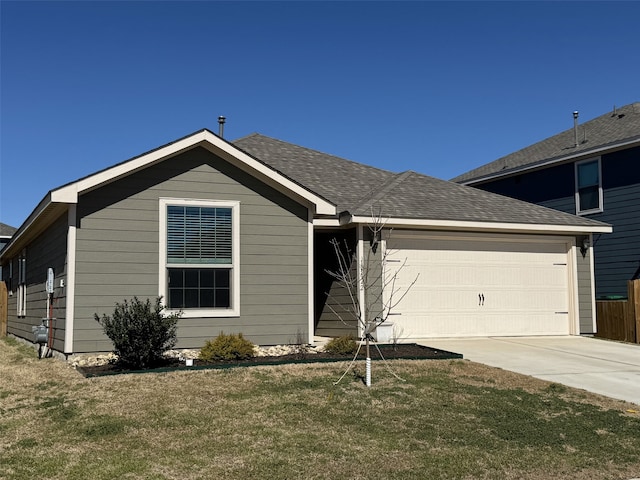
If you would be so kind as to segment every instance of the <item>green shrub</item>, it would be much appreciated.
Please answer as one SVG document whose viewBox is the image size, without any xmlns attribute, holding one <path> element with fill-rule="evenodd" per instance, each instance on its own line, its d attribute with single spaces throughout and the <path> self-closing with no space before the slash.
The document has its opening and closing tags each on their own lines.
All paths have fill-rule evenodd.
<svg viewBox="0 0 640 480">
<path fill-rule="evenodd" d="M 328 341 L 324 348 L 325 351 L 329 353 L 343 355 L 354 354 L 357 349 L 357 343 L 355 338 L 351 335 L 334 338 Z"/>
<path fill-rule="evenodd" d="M 153 307 L 149 298 L 144 303 L 136 297 L 129 301 L 125 299 L 122 304 L 117 303 L 112 317 L 103 314 L 102 319 L 95 313 L 94 318 L 102 326 L 104 333 L 112 340 L 114 347 L 114 352 L 118 357 L 118 363 L 128 367 L 141 369 L 151 367 L 161 362 L 163 352 L 174 347 L 177 341 L 177 322 L 182 312 L 165 317 L 162 312 L 164 308 L 161 302 L 161 298 L 157 298 Z"/>
<path fill-rule="evenodd" d="M 222 331 L 219 336 L 212 341 L 208 340 L 200 351 L 199 358 L 204 361 L 223 360 L 238 360 L 251 358 L 255 355 L 253 343 L 243 337 L 242 333 L 226 335 Z"/>
</svg>

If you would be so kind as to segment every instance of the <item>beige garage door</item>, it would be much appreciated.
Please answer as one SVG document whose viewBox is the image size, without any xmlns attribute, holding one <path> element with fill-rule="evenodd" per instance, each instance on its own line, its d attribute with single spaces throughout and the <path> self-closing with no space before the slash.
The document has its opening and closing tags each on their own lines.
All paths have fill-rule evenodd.
<svg viewBox="0 0 640 480">
<path fill-rule="evenodd" d="M 565 240 L 545 241 L 541 239 L 512 241 L 517 237 L 468 237 L 459 238 L 443 236 L 434 238 L 395 235 L 387 241 L 388 256 L 385 264 L 387 280 L 397 274 L 395 299 L 389 299 L 391 289 L 387 288 L 385 294 L 388 301 L 394 301 L 409 288 L 408 293 L 392 311 L 391 319 L 404 339 L 426 337 L 550 335 L 569 334 L 569 287 L 567 244 Z M 411 282 L 417 278 L 416 283 L 409 289 Z"/>
</svg>

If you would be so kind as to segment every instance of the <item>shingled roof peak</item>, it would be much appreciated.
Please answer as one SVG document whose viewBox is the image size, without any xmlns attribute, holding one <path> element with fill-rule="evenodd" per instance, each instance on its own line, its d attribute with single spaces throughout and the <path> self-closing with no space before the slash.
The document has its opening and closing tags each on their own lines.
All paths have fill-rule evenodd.
<svg viewBox="0 0 640 480">
<path fill-rule="evenodd" d="M 13 235 L 17 230 L 17 228 L 11 226 L 0 222 L 0 237 L 9 237 Z"/>
</svg>

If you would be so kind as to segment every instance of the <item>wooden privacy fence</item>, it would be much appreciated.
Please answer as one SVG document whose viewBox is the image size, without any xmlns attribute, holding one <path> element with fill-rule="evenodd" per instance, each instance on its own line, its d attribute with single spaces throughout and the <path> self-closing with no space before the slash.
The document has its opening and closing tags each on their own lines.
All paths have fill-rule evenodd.
<svg viewBox="0 0 640 480">
<path fill-rule="evenodd" d="M 0 337 L 3 337 L 7 335 L 8 309 L 8 294 L 5 282 L 0 281 Z"/>
<path fill-rule="evenodd" d="M 625 300 L 600 300 L 596 301 L 596 309 L 597 337 L 623 341 L 640 344 L 640 280 L 628 281 L 628 298 Z"/>
</svg>

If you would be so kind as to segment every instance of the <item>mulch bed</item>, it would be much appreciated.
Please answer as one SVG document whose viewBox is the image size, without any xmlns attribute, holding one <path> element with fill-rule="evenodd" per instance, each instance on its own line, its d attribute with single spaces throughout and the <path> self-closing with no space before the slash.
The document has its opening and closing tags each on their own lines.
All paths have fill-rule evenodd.
<svg viewBox="0 0 640 480">
<path fill-rule="evenodd" d="M 143 370 L 131 370 L 115 364 L 109 364 L 98 366 L 90 366 L 76 367 L 78 371 L 86 377 L 133 373 L 156 373 L 181 370 L 222 369 L 226 368 L 269 365 L 275 365 L 301 363 L 336 362 L 353 359 L 353 355 L 339 355 L 322 352 L 317 353 L 293 354 L 278 356 L 255 357 L 247 360 L 240 360 L 207 362 L 197 359 L 193 360 L 193 366 L 186 366 L 184 361 L 177 359 L 167 359 L 163 364 L 156 367 Z M 401 359 L 417 360 L 422 359 L 436 360 L 441 359 L 463 359 L 461 354 L 431 348 L 415 344 L 399 344 L 394 346 L 390 345 L 378 345 L 379 349 L 386 360 Z M 380 355 L 374 346 L 370 346 L 371 360 L 381 360 Z M 366 358 L 364 345 L 359 352 L 358 359 L 362 360 Z"/>
</svg>

